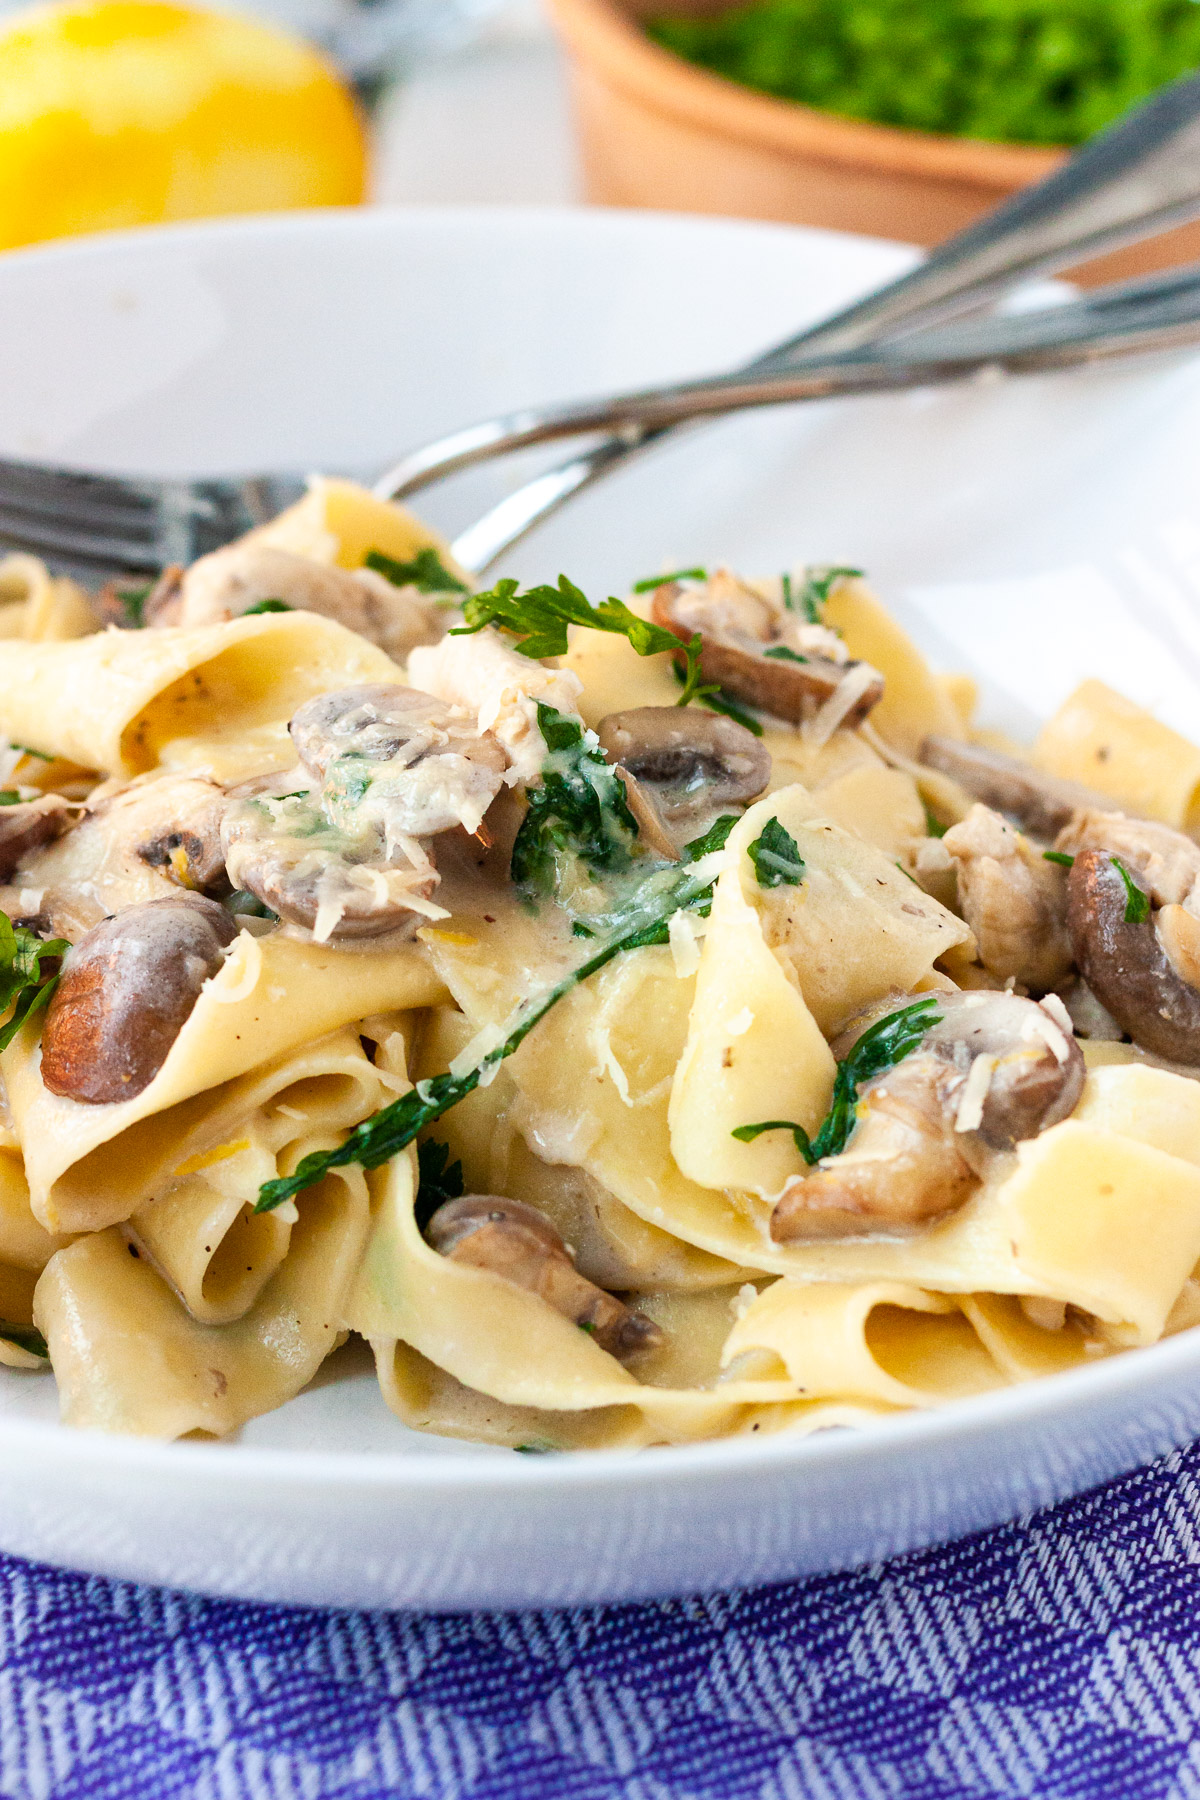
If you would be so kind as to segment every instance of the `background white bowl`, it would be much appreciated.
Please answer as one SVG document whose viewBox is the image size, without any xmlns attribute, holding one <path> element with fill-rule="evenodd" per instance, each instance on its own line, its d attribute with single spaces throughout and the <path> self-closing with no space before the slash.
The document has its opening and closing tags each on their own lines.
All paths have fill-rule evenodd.
<svg viewBox="0 0 1200 1800">
<path fill-rule="evenodd" d="M 518 1606 L 713 1589 L 847 1565 L 983 1526 L 1104 1479 L 1200 1431 L 1200 1335 L 1194 1334 L 1080 1372 L 852 1435 L 537 1459 L 410 1434 L 387 1412 L 363 1359 L 343 1352 L 326 1380 L 228 1445 L 160 1445 L 67 1432 L 56 1425 L 52 1382 L 0 1371 L 0 1549 L 109 1574 L 250 1597 L 372 1606 Z M 0 257 L 0 452 L 113 470 L 192 474 L 279 469 L 373 472 L 419 441 L 502 408 L 701 372 L 748 355 L 906 264 L 896 246 L 788 228 L 638 215 L 489 211 L 295 215 L 93 239 Z M 941 663 L 981 675 L 989 717 L 1020 730 L 1053 707 L 1084 673 L 1101 674 L 1193 735 L 1200 733 L 1199 357 L 1173 355 L 1100 371 L 791 410 L 735 420 L 677 440 L 586 497 L 512 556 L 511 572 L 533 580 L 565 570 L 590 591 L 616 591 L 665 564 L 724 561 L 766 572 L 802 559 L 861 564 Z M 507 468 L 467 476 L 428 507 L 437 522 L 457 528 L 525 472 Z"/>
</svg>

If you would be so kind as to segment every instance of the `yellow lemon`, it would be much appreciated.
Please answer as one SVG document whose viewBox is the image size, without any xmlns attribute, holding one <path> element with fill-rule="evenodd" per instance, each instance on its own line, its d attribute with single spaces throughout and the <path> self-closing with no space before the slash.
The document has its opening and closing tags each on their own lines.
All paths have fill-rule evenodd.
<svg viewBox="0 0 1200 1800">
<path fill-rule="evenodd" d="M 356 202 L 362 198 L 366 160 L 363 128 L 353 98 L 323 58 L 305 43 L 258 21 L 152 0 L 70 0 L 20 13 L 0 32 L 0 249 L 63 235 L 192 217 Z"/>
</svg>

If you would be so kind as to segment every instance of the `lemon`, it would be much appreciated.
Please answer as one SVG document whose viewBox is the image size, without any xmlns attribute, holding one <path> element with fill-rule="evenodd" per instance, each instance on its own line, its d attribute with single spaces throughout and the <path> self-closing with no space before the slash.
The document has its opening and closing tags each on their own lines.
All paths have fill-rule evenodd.
<svg viewBox="0 0 1200 1800">
<path fill-rule="evenodd" d="M 0 32 L 0 249 L 65 235 L 185 218 L 358 202 L 362 197 L 366 161 L 363 128 L 353 98 L 323 58 L 307 44 L 267 25 L 237 16 L 148 0 L 70 0 L 19 13 Z"/>
</svg>

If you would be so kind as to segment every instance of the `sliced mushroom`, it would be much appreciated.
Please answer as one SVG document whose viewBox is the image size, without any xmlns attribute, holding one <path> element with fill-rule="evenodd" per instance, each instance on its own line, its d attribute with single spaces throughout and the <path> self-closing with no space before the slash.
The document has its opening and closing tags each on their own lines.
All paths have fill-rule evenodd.
<svg viewBox="0 0 1200 1800">
<path fill-rule="evenodd" d="M 381 829 L 390 841 L 400 836 L 426 837 L 460 826 L 473 834 L 503 783 L 506 758 L 497 740 L 472 722 L 457 718 L 441 700 L 406 686 L 378 684 L 348 688 L 310 700 L 294 717 L 288 727 L 304 766 L 325 785 L 325 802 L 331 818 L 351 834 L 367 825 Z"/>
<path fill-rule="evenodd" d="M 644 787 L 630 771 L 618 763 L 614 770 L 624 786 L 626 802 L 637 826 L 639 840 L 644 849 L 669 860 L 679 861 L 679 848 L 670 834 L 667 823 L 655 794 L 649 787 Z"/>
<path fill-rule="evenodd" d="M 263 795 L 231 802 L 221 828 L 228 875 L 235 888 L 248 890 L 279 917 L 310 930 L 318 941 L 340 942 L 391 934 L 411 935 L 421 923 L 444 914 L 428 903 L 440 877 L 431 859 L 416 838 L 406 838 L 385 866 L 382 840 L 377 833 L 352 841 L 328 821 L 315 795 L 303 793 L 286 797 Z"/>
<path fill-rule="evenodd" d="M 1194 892 L 1200 909 L 1200 847 L 1183 833 L 1156 822 L 1135 819 L 1118 812 L 1088 808 L 1074 816 L 1058 838 L 1055 849 L 1073 856 L 1084 850 L 1102 850 L 1118 857 L 1147 893 L 1155 907 L 1186 903 Z"/>
<path fill-rule="evenodd" d="M 1035 837 L 1052 840 L 1079 809 L 1107 806 L 1106 798 L 1083 786 L 1048 775 L 1029 763 L 981 745 L 939 736 L 926 737 L 920 752 L 920 763 L 951 777 L 978 801 L 1013 820 Z"/>
<path fill-rule="evenodd" d="M 455 1261 L 488 1270 L 542 1297 L 554 1310 L 591 1332 L 599 1346 L 625 1363 L 662 1343 L 661 1327 L 579 1274 L 561 1237 L 544 1214 L 520 1202 L 489 1195 L 470 1195 L 444 1203 L 434 1214 L 426 1229 L 426 1238 L 439 1253 Z"/>
<path fill-rule="evenodd" d="M 976 803 L 964 821 L 950 829 L 940 841 L 957 868 L 958 909 L 975 934 L 982 966 L 1001 984 L 1010 979 L 1040 994 L 1052 989 L 1072 970 L 1073 954 L 1066 923 L 1066 880 L 1064 868 L 1051 862 L 996 812 Z"/>
<path fill-rule="evenodd" d="M 413 586 L 397 587 L 372 569 L 346 570 L 250 539 L 200 557 L 183 575 L 176 608 L 158 611 L 149 623 L 194 626 L 228 621 L 267 601 L 277 600 L 290 609 L 308 611 L 332 618 L 384 649 L 396 662 L 403 662 L 415 646 L 436 643 L 444 633 L 447 617 L 434 600 Z"/>
<path fill-rule="evenodd" d="M 46 795 L 36 799 L 0 807 L 0 882 L 7 882 L 30 854 L 55 840 L 68 829 L 75 810 L 59 795 Z"/>
<path fill-rule="evenodd" d="M 1081 1051 L 1060 1017 L 1033 1002 L 1008 993 L 938 993 L 939 1019 L 912 1053 L 890 1070 L 865 1083 L 860 1092 L 857 1123 L 846 1150 L 786 1187 L 771 1218 L 771 1235 L 777 1241 L 910 1230 L 961 1205 L 993 1158 L 1069 1117 L 1081 1097 L 1086 1071 Z"/>
<path fill-rule="evenodd" d="M 849 728 L 859 723 L 883 695 L 883 677 L 866 663 L 851 661 L 839 636 L 824 626 L 807 624 L 738 581 L 727 571 L 720 571 L 702 587 L 669 582 L 655 591 L 652 609 L 654 621 L 687 643 L 698 633 L 702 639 L 701 675 L 735 698 L 798 726 L 812 719 L 838 695 L 847 702 L 835 723 Z"/>
<path fill-rule="evenodd" d="M 127 909 L 95 927 L 68 953 L 60 980 L 48 1008 L 42 1040 L 41 1074 L 45 1086 L 54 1094 L 88 1104 L 114 1103 L 137 1097 L 157 1075 L 194 1006 L 205 982 L 221 969 L 224 951 L 236 936 L 236 926 L 220 904 L 200 896 L 182 893 Z"/>
<path fill-rule="evenodd" d="M 722 807 L 746 805 L 766 790 L 771 776 L 771 756 L 759 739 L 732 719 L 693 708 L 647 706 L 607 715 L 595 729 L 604 753 L 650 792 L 667 824 L 686 824 Z"/>
<path fill-rule="evenodd" d="M 1090 990 L 1116 1022 L 1143 1049 L 1184 1066 L 1200 1064 L 1200 990 L 1185 979 L 1172 962 L 1153 914 L 1143 922 L 1128 921 L 1129 891 L 1112 855 L 1103 850 L 1087 849 L 1077 853 L 1068 882 L 1068 922 L 1077 965 Z M 1166 915 L 1178 910 L 1168 906 Z"/>
</svg>

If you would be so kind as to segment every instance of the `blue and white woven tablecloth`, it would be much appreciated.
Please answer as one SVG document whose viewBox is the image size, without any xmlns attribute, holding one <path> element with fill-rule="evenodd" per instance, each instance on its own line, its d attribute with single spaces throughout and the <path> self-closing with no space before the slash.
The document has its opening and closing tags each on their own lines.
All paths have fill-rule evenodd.
<svg viewBox="0 0 1200 1800">
<path fill-rule="evenodd" d="M 432 1617 L 287 1610 L 174 1595 L 0 1560 L 0 1792 L 6 1800 L 622 1800 L 971 1800 L 1022 1795 L 1045 1800 L 1189 1800 L 1200 1795 L 1200 1446 L 1054 1510 L 960 1543 L 854 1573 L 706 1599 L 516 1616 Z"/>
</svg>

